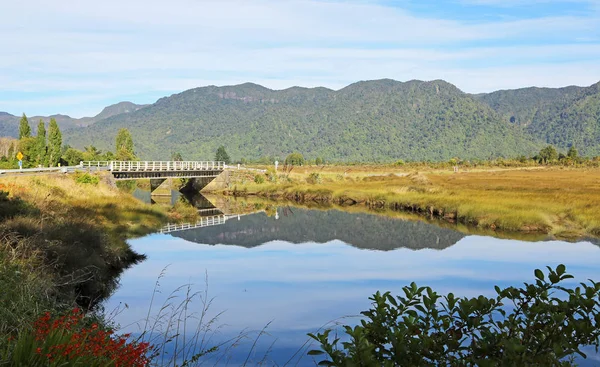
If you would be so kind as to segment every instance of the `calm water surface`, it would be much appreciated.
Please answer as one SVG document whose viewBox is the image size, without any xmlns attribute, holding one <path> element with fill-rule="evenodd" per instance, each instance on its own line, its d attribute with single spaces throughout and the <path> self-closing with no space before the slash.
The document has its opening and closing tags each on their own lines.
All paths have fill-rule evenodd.
<svg viewBox="0 0 600 367">
<path fill-rule="evenodd" d="M 185 284 L 193 283 L 195 291 L 205 291 L 205 276 L 208 276 L 208 296 L 215 297 L 208 315 L 213 316 L 224 311 L 214 326 L 220 329 L 211 335 L 213 344 L 234 336 L 243 330 L 250 333 L 249 338 L 219 361 L 219 365 L 242 365 L 248 357 L 250 366 L 267 356 L 268 365 L 284 365 L 307 341 L 306 333 L 316 331 L 324 325 L 343 316 L 356 315 L 369 308 L 369 296 L 378 290 L 400 294 L 402 287 L 413 281 L 420 285 L 428 285 L 443 293 L 452 292 L 461 296 L 494 295 L 493 286 L 517 285 L 533 279 L 533 269 L 564 263 L 577 280 L 593 279 L 600 280 L 600 246 L 591 242 L 570 243 L 557 241 L 541 242 L 528 242 L 467 235 L 422 222 L 406 221 L 369 214 L 353 214 L 335 210 L 325 211 L 280 207 L 275 211 L 228 217 L 224 224 L 163 234 L 156 234 L 130 241 L 134 250 L 147 255 L 146 261 L 126 271 L 121 280 L 121 286 L 105 305 L 108 311 L 127 303 L 128 308 L 114 318 L 127 332 L 140 332 L 136 322 L 146 317 L 156 280 L 165 268 L 165 275 L 160 280 L 160 293 L 155 296 L 155 311 L 174 289 Z M 296 358 L 289 365 L 315 365 L 310 357 Z M 268 324 L 267 334 L 261 335 L 255 348 L 250 351 L 258 332 Z M 191 308 L 200 311 L 201 305 L 196 301 Z M 357 318 L 340 320 L 345 323 L 355 323 Z M 207 365 L 216 364 L 214 358 Z"/>
</svg>

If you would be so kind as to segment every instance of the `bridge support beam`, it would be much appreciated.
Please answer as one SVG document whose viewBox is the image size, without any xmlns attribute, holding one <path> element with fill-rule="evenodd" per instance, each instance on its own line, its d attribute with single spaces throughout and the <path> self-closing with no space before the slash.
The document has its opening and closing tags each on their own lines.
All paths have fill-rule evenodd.
<svg viewBox="0 0 600 367">
<path fill-rule="evenodd" d="M 156 195 L 160 193 L 156 192 L 156 190 L 167 180 L 163 178 L 159 179 L 150 179 L 150 189 L 151 195 Z M 170 191 L 169 194 L 170 196 Z"/>
</svg>

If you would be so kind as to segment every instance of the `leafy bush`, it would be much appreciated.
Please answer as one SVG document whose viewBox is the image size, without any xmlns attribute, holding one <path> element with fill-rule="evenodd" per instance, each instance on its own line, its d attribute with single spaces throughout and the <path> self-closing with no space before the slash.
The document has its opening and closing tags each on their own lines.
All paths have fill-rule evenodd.
<svg viewBox="0 0 600 367">
<path fill-rule="evenodd" d="M 265 181 L 265 176 L 261 174 L 258 174 L 254 176 L 254 182 L 258 184 L 263 184 Z"/>
<path fill-rule="evenodd" d="M 91 175 L 88 173 L 84 173 L 82 174 L 78 174 L 75 179 L 77 183 L 84 184 L 89 184 L 96 185 L 99 183 L 99 179 L 97 176 Z"/>
<path fill-rule="evenodd" d="M 289 154 L 286 158 L 284 163 L 287 165 L 297 166 L 301 166 L 304 164 L 305 160 L 302 154 L 297 152 L 296 152 Z"/>
<path fill-rule="evenodd" d="M 560 265 L 554 270 L 548 267 L 548 281 L 541 270 L 535 270 L 535 284 L 525 283 L 522 288 L 509 287 L 502 290 L 496 286 L 497 297 L 457 298 L 451 293 L 443 297 L 428 287 L 418 287 L 415 283 L 403 288 L 404 296 L 394 297 L 388 292 L 382 294 L 378 292 L 372 297 L 373 307 L 362 313 L 366 318 L 359 326 L 344 326 L 349 341 L 340 343 L 338 338 L 330 340 L 331 329 L 316 335 L 308 334 L 320 343 L 322 350 L 312 350 L 308 354 L 327 356 L 318 364 L 326 366 L 508 366 L 572 366 L 575 355 L 586 357 L 581 348 L 594 345 L 598 351 L 600 332 L 600 283 L 590 282 L 573 289 L 564 288 L 559 282 L 573 277 L 565 272 L 565 265 Z"/>
<path fill-rule="evenodd" d="M 406 163 L 402 160 L 399 160 L 394 163 L 397 166 L 404 166 L 405 164 Z"/>
<path fill-rule="evenodd" d="M 322 179 L 319 173 L 315 172 L 313 172 L 306 178 L 307 183 L 312 184 L 317 184 L 322 182 Z"/>
</svg>

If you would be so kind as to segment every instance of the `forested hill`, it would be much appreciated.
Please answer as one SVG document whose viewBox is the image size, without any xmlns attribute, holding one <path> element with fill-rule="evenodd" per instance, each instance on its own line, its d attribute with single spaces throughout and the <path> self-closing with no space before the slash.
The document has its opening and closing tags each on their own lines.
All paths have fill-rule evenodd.
<svg viewBox="0 0 600 367">
<path fill-rule="evenodd" d="M 80 127 L 85 127 L 103 119 L 120 114 L 134 112 L 146 106 L 144 105 L 139 105 L 129 102 L 121 102 L 104 108 L 102 112 L 93 117 L 73 118 L 67 115 L 60 114 L 48 116 L 28 116 L 31 128 L 36 133 L 38 123 L 40 119 L 47 124 L 51 118 L 55 118 L 61 130 L 67 130 Z M 0 137 L 6 136 L 13 137 L 18 137 L 20 116 L 15 116 L 5 112 L 0 112 Z"/>
<path fill-rule="evenodd" d="M 390 80 L 378 80 L 354 83 L 338 91 L 321 88 L 292 88 L 276 91 L 249 83 L 235 86 L 219 87 L 212 86 L 193 89 L 161 99 L 147 107 L 131 113 L 113 116 L 84 129 L 73 130 L 65 134 L 68 144 L 79 148 L 92 144 L 103 150 L 112 149 L 118 128 L 127 127 L 133 135 L 138 155 L 146 159 L 166 159 L 174 152 L 180 152 L 185 159 L 211 159 L 219 145 L 224 145 L 233 159 L 245 158 L 254 159 L 264 156 L 284 157 L 290 152 L 299 151 L 309 158 L 320 156 L 332 161 L 389 161 L 398 159 L 411 160 L 445 160 L 453 157 L 470 158 L 510 157 L 533 153 L 540 149 L 541 143 L 523 134 L 521 128 L 512 124 L 478 98 L 464 93 L 449 83 L 439 80 L 428 82 L 417 81 L 401 82 Z"/>
<path fill-rule="evenodd" d="M 530 88 L 501 91 L 475 96 L 498 112 L 504 121 L 516 124 L 524 128 L 526 134 L 539 141 L 565 149 L 574 144 L 581 153 L 588 156 L 600 156 L 600 82 L 589 87 L 583 88 L 574 86 L 556 89 L 546 88 Z"/>
</svg>

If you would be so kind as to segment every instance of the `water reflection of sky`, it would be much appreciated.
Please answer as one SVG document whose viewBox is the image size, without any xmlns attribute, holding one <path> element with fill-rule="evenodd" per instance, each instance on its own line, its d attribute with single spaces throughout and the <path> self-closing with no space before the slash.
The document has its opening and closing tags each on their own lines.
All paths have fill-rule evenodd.
<svg viewBox="0 0 600 367">
<path fill-rule="evenodd" d="M 534 269 L 564 263 L 577 280 L 600 279 L 600 248 L 590 243 L 543 242 L 533 243 L 476 236 L 465 237 L 454 245 L 443 250 L 411 250 L 402 248 L 391 251 L 377 251 L 358 249 L 336 240 L 325 243 L 311 243 L 293 244 L 281 241 L 272 241 L 258 247 L 248 248 L 226 245 L 209 246 L 190 242 L 167 235 L 153 235 L 130 242 L 135 250 L 148 255 L 148 260 L 130 269 L 122 276 L 120 288 L 105 306 L 109 311 L 121 302 L 128 304 L 129 309 L 118 316 L 117 321 L 122 325 L 127 325 L 144 317 L 148 310 L 148 305 L 156 279 L 164 268 L 168 267 L 165 277 L 160 281 L 162 292 L 158 297 L 164 299 L 170 291 L 183 284 L 193 283 L 198 291 L 204 289 L 204 278 L 208 274 L 209 294 L 215 297 L 213 312 L 226 311 L 219 321 L 228 325 L 222 330 L 223 336 L 248 328 L 258 330 L 272 320 L 268 330 L 277 340 L 271 356 L 281 363 L 306 340 L 306 333 L 314 331 L 326 323 L 342 316 L 355 315 L 369 307 L 368 297 L 377 290 L 399 292 L 402 286 L 414 281 L 421 285 L 428 285 L 443 293 L 451 291 L 461 296 L 493 295 L 493 285 L 508 286 L 532 280 Z"/>
</svg>

